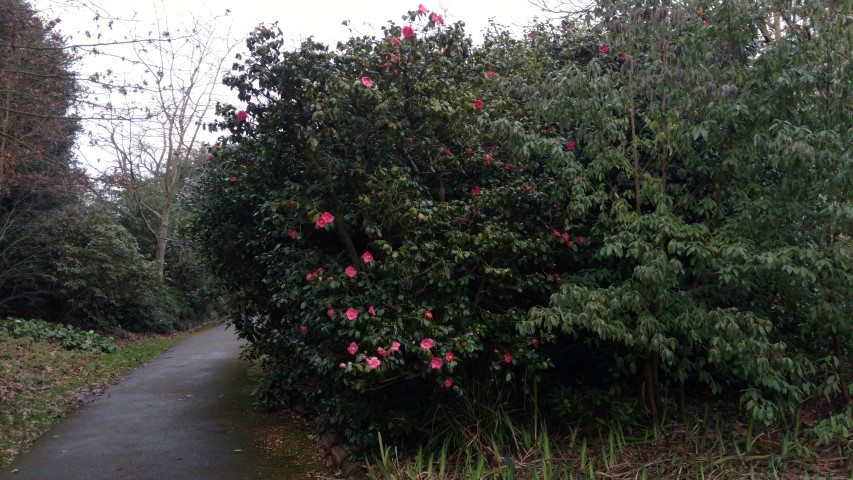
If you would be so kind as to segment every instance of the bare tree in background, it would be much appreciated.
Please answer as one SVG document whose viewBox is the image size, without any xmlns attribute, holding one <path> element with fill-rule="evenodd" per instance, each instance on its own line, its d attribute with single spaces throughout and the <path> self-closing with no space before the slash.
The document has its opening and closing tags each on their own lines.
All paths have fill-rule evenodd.
<svg viewBox="0 0 853 480">
<path fill-rule="evenodd" d="M 173 37 L 167 21 L 158 21 L 156 28 L 163 41 L 136 42 L 132 44 L 133 56 L 131 63 L 138 68 L 139 77 L 131 81 L 112 82 L 106 94 L 109 100 L 91 129 L 89 142 L 109 155 L 115 163 L 105 172 L 103 178 L 116 184 L 129 193 L 142 220 L 155 241 L 155 257 L 159 279 L 163 280 L 167 246 L 172 230 L 171 216 L 177 195 L 192 165 L 203 155 L 199 136 L 204 127 L 206 117 L 212 113 L 215 102 L 215 90 L 221 77 L 224 62 L 234 45 L 228 45 L 227 35 L 219 35 L 215 28 L 218 22 L 193 19 L 188 27 L 178 29 Z M 156 192 L 142 191 L 153 182 L 157 184 Z M 129 89 L 118 85 L 134 85 Z"/>
<path fill-rule="evenodd" d="M 545 13 L 562 16 L 570 16 L 577 17 L 591 12 L 597 3 L 592 0 L 528 0 L 528 3 L 540 9 Z"/>
</svg>

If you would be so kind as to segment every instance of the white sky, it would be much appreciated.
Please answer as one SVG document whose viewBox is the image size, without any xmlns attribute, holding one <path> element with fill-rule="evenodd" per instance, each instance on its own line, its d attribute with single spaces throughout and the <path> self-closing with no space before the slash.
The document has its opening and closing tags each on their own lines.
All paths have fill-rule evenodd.
<svg viewBox="0 0 853 480">
<path fill-rule="evenodd" d="M 299 40 L 309 36 L 333 46 L 337 41 L 347 39 L 350 34 L 348 28 L 340 24 L 346 19 L 355 33 L 380 35 L 380 27 L 392 19 L 401 25 L 401 18 L 408 10 L 417 10 L 418 0 L 370 0 L 362 1 L 342 0 L 298 1 L 242 0 L 179 0 L 128 2 L 121 0 L 31 0 L 38 10 L 45 12 L 47 17 L 61 17 L 60 31 L 79 40 L 85 30 L 93 31 L 92 8 L 126 20 L 134 19 L 142 25 L 159 11 L 165 11 L 173 19 L 188 15 L 203 18 L 228 13 L 236 38 L 242 38 L 260 23 L 270 24 L 277 21 L 283 32 L 297 44 Z M 478 40 L 491 19 L 501 25 L 522 27 L 536 17 L 544 18 L 545 14 L 527 0 L 426 0 L 424 6 L 443 15 L 446 22 L 464 21 L 468 33 Z"/>
<path fill-rule="evenodd" d="M 235 27 L 244 24 L 247 30 L 260 22 L 278 21 L 284 32 L 296 39 L 312 36 L 326 43 L 331 43 L 348 38 L 348 29 L 340 24 L 348 19 L 354 31 L 364 33 L 380 32 L 380 27 L 393 19 L 399 24 L 403 15 L 409 10 L 416 10 L 419 3 L 410 1 L 387 0 L 349 1 L 336 0 L 293 2 L 247 1 L 242 4 L 224 0 L 207 0 L 208 9 L 215 11 L 231 8 L 235 19 Z M 445 0 L 423 3 L 427 8 L 444 15 L 446 22 L 464 21 L 470 34 L 477 36 L 488 24 L 489 18 L 494 18 L 496 22 L 507 25 L 528 23 L 534 16 L 542 14 L 526 0 Z"/>
<path fill-rule="evenodd" d="M 219 16 L 217 28 L 221 35 L 231 30 L 230 43 L 237 46 L 224 64 L 230 68 L 235 53 L 244 49 L 244 40 L 256 25 L 276 23 L 295 48 L 302 39 L 313 36 L 315 40 L 332 46 L 354 35 L 381 35 L 381 27 L 392 20 L 399 25 L 405 24 L 402 18 L 407 12 L 418 8 L 418 0 L 368 0 L 364 1 L 324 0 L 317 1 L 261 0 L 167 0 L 132 2 L 121 0 L 31 0 L 35 8 L 47 18 L 60 18 L 59 31 L 69 38 L 71 44 L 93 42 L 84 32 L 103 33 L 103 39 L 122 40 L 128 27 L 137 29 L 137 35 L 150 31 L 153 19 L 167 17 L 173 35 L 181 30 L 176 24 L 189 24 L 192 16 L 203 20 Z M 547 18 L 546 14 L 526 0 L 425 0 L 424 7 L 443 15 L 446 23 L 465 21 L 466 31 L 478 43 L 490 20 L 520 33 L 536 17 Z M 78 68 L 84 76 L 107 69 L 121 72 L 123 63 L 103 55 L 83 58 Z M 91 171 L 103 171 L 110 163 L 109 155 L 81 145 L 79 155 L 84 167 Z M 94 22 L 95 10 L 102 15 L 119 19 L 110 30 L 105 20 Z M 225 87 L 220 84 L 217 99 L 234 102 Z M 110 47 L 112 55 L 124 55 L 119 47 Z M 212 110 L 204 120 L 213 120 Z M 344 20 L 349 20 L 349 27 L 341 25 Z M 204 140 L 214 140 L 209 133 Z"/>
</svg>

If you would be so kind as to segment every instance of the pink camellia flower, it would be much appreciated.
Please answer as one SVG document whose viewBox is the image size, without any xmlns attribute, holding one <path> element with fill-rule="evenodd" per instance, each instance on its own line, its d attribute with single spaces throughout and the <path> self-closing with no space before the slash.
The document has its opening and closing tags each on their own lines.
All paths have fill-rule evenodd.
<svg viewBox="0 0 853 480">
<path fill-rule="evenodd" d="M 427 310 L 425 313 L 425 318 L 430 319 L 434 318 L 433 317 L 433 315 L 431 311 Z"/>
<path fill-rule="evenodd" d="M 397 46 L 401 45 L 401 42 L 399 38 L 395 36 L 393 36 L 392 39 L 392 43 Z"/>
<path fill-rule="evenodd" d="M 539 341 L 537 339 L 533 339 L 532 342 L 533 347 L 537 347 L 539 343 Z"/>
<path fill-rule="evenodd" d="M 389 356 L 389 352 L 380 347 L 377 348 L 377 352 L 380 356 L 385 357 Z"/>
<path fill-rule="evenodd" d="M 624 62 L 626 58 L 624 53 L 620 54 L 619 60 Z"/>
<path fill-rule="evenodd" d="M 212 154 L 208 153 L 207 152 L 206 157 L 207 161 L 212 161 L 213 158 Z"/>
<path fill-rule="evenodd" d="M 374 306 L 371 305 L 368 310 L 368 312 L 371 316 L 375 316 L 376 314 L 376 310 L 375 312 Z"/>
<path fill-rule="evenodd" d="M 439 369 L 442 368 L 443 364 L 443 360 L 439 357 L 433 357 L 431 360 L 430 364 L 431 368 L 435 369 Z"/>
<path fill-rule="evenodd" d="M 418 4 L 418 9 L 420 12 L 425 14 L 428 13 L 428 9 L 422 4 Z"/>
<path fill-rule="evenodd" d="M 711 24 L 711 20 L 707 19 L 704 19 L 706 20 L 703 20 L 703 24 L 707 25 Z"/>
<path fill-rule="evenodd" d="M 364 263 L 370 263 L 374 261 L 374 259 L 372 255 L 369 251 L 367 251 L 362 255 L 362 259 Z"/>
<path fill-rule="evenodd" d="M 399 351 L 401 345 L 400 342 L 395 342 L 392 342 L 392 344 L 389 350 L 389 351 L 394 352 Z"/>
<path fill-rule="evenodd" d="M 565 242 L 569 242 L 571 237 L 570 236 L 568 233 L 563 233 L 562 236 L 563 241 Z"/>
<path fill-rule="evenodd" d="M 413 143 L 413 138 L 411 137 L 407 137 L 406 140 L 409 143 Z"/>
<path fill-rule="evenodd" d="M 586 237 L 582 236 L 579 236 L 578 239 L 579 243 L 584 244 L 588 241 L 587 240 Z"/>
<path fill-rule="evenodd" d="M 339 368 L 342 369 L 343 369 L 347 366 L 343 362 L 339 364 Z"/>
<path fill-rule="evenodd" d="M 345 269 L 345 273 L 349 278 L 353 278 L 357 275 L 357 271 L 355 270 L 353 266 L 349 266 Z"/>
<path fill-rule="evenodd" d="M 483 107 L 483 103 L 481 100 L 477 99 L 476 101 L 475 99 L 474 105 L 476 109 L 482 109 Z"/>
<path fill-rule="evenodd" d="M 463 341 L 462 343 L 461 341 L 461 346 L 464 347 L 468 346 L 467 345 L 467 342 Z"/>
<path fill-rule="evenodd" d="M 512 362 L 513 358 L 511 354 L 509 353 L 505 353 L 504 356 L 504 362 L 508 364 Z"/>
<path fill-rule="evenodd" d="M 237 112 L 237 120 L 240 122 L 245 122 L 247 119 L 247 113 L 243 110 L 241 110 Z"/>
<path fill-rule="evenodd" d="M 468 147 L 470 148 L 466 148 L 465 152 L 467 153 L 465 154 L 472 154 L 474 150 L 473 149 L 473 148 Z"/>
<path fill-rule="evenodd" d="M 404 26 L 402 29 L 402 34 L 405 38 L 409 38 L 414 37 L 415 33 L 411 26 Z"/>
<path fill-rule="evenodd" d="M 371 357 L 367 362 L 367 364 L 370 369 L 374 369 L 378 368 L 381 364 L 382 362 L 376 357 Z"/>
<path fill-rule="evenodd" d="M 573 151 L 575 150 L 577 145 L 575 141 L 569 141 L 566 145 L 567 149 L 571 151 Z"/>
<path fill-rule="evenodd" d="M 451 388 L 453 384 L 453 380 L 452 377 L 447 377 L 444 381 L 444 387 L 449 389 L 450 388 Z"/>
<path fill-rule="evenodd" d="M 296 205 L 295 206 L 295 202 L 291 201 L 290 201 L 287 206 L 288 209 L 294 209 Z"/>
<path fill-rule="evenodd" d="M 449 157 L 453 157 L 453 155 L 452 151 L 448 148 L 444 151 L 445 155 Z"/>
<path fill-rule="evenodd" d="M 348 347 L 347 351 L 352 355 L 355 355 L 358 351 L 358 346 L 355 342 L 351 342 Z"/>
<path fill-rule="evenodd" d="M 474 186 L 471 191 L 473 195 L 477 196 L 481 194 L 481 190 L 479 186 Z"/>
<path fill-rule="evenodd" d="M 235 177 L 231 177 L 230 181 L 232 184 L 237 182 L 237 178 Z"/>
<path fill-rule="evenodd" d="M 323 214 L 319 216 L 316 222 L 316 228 L 323 228 L 327 225 L 329 225 L 333 222 L 335 218 L 332 214 L 328 212 L 324 212 Z"/>
<path fill-rule="evenodd" d="M 506 162 L 505 165 L 505 170 L 507 171 L 511 170 L 511 166 L 509 162 Z"/>
<path fill-rule="evenodd" d="M 434 345 L 434 341 L 430 338 L 424 338 L 420 343 L 420 347 L 425 350 L 430 350 Z"/>
<path fill-rule="evenodd" d="M 496 74 L 492 71 L 487 71 L 487 77 L 491 77 L 490 78 L 494 76 Z"/>
<path fill-rule="evenodd" d="M 446 361 L 448 362 L 452 362 L 454 359 L 455 358 L 453 353 L 452 352 L 448 352 L 445 356 Z"/>
<path fill-rule="evenodd" d="M 487 165 L 491 165 L 493 159 L 491 155 L 487 154 L 486 153 L 485 160 L 485 161 Z"/>
<path fill-rule="evenodd" d="M 556 237 L 561 237 L 561 235 L 559 231 L 555 229 L 552 230 L 552 235 Z"/>
<path fill-rule="evenodd" d="M 777 304 L 781 302 L 781 298 L 778 296 L 774 296 L 772 300 L 774 302 L 772 303 L 777 303 Z"/>
<path fill-rule="evenodd" d="M 255 31 L 259 31 L 261 30 L 261 26 L 256 26 L 254 27 Z"/>
<path fill-rule="evenodd" d="M 307 334 L 308 330 L 307 326 L 303 325 L 301 325 L 300 328 L 300 332 L 303 334 Z"/>
<path fill-rule="evenodd" d="M 436 24 L 442 24 L 443 20 L 442 16 L 435 13 L 432 13 L 431 17 L 430 15 L 430 20 Z"/>
<path fill-rule="evenodd" d="M 370 78 L 370 77 L 365 76 L 361 78 L 361 83 L 367 88 L 369 88 L 373 86 L 373 82 Z"/>
<path fill-rule="evenodd" d="M 290 230 L 289 232 L 289 236 L 290 236 L 292 240 L 296 240 L 298 236 L 298 233 L 294 230 Z"/>
<path fill-rule="evenodd" d="M 358 317 L 358 312 L 357 310 L 353 308 L 349 308 L 346 312 L 346 317 L 347 315 L 348 320 L 353 321 Z"/>
<path fill-rule="evenodd" d="M 607 53 L 609 49 L 607 46 L 608 45 L 602 45 L 599 49 L 600 52 L 603 53 Z"/>
<path fill-rule="evenodd" d="M 330 308 L 330 309 L 327 310 L 327 315 L 330 319 L 331 318 L 334 316 L 334 310 Z"/>
</svg>

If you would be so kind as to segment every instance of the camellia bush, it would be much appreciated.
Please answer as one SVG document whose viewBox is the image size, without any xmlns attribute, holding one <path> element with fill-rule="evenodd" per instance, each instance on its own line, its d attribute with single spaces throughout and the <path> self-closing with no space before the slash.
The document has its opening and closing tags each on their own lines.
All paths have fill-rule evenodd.
<svg viewBox="0 0 853 480">
<path fill-rule="evenodd" d="M 374 442 L 379 431 L 387 438 L 429 432 L 442 406 L 483 394 L 523 409 L 535 403 L 541 378 L 559 404 L 560 388 L 589 381 L 641 397 L 654 424 L 660 422 L 666 396 L 677 392 L 683 408 L 685 384 L 739 392 L 754 416 L 772 422 L 779 402 L 796 402 L 815 390 L 807 379 L 819 366 L 810 356 L 831 351 L 831 342 L 817 346 L 804 337 L 805 311 L 817 302 L 833 315 L 817 322 L 844 345 L 851 338 L 839 320 L 849 308 L 850 260 L 825 263 L 848 247 L 849 201 L 841 192 L 849 179 L 849 146 L 839 134 L 849 122 L 824 135 L 819 159 L 846 151 L 840 164 L 821 163 L 847 180 L 814 182 L 797 210 L 773 217 L 766 208 L 784 201 L 784 172 L 811 172 L 818 166 L 781 160 L 793 137 L 765 128 L 784 113 L 769 106 L 776 44 L 758 48 L 762 14 L 754 5 L 733 16 L 724 1 L 713 17 L 688 5 L 630 8 L 622 2 L 604 2 L 589 30 L 569 23 L 536 26 L 521 41 L 499 31 L 475 49 L 460 24 L 446 25 L 440 15 L 421 7 L 385 28 L 383 37 L 355 37 L 333 49 L 309 40 L 290 52 L 276 26 L 259 26 L 247 40 L 248 51 L 224 82 L 238 93 L 240 106 L 220 105 L 218 129 L 228 133 L 209 149 L 208 162 L 191 201 L 193 234 L 230 297 L 235 328 L 268 369 L 258 394 L 276 399 L 299 392 L 320 412 L 321 428 L 342 430 L 358 447 Z M 835 222 L 830 241 L 817 234 L 828 219 Z M 803 216 L 816 201 L 822 209 L 819 216 Z M 827 374 L 843 381 L 843 371 L 829 369 Z"/>
<path fill-rule="evenodd" d="M 551 340 L 517 331 L 531 306 L 546 304 L 588 243 L 587 232 L 573 229 L 564 208 L 567 191 L 536 162 L 518 163 L 486 126 L 494 112 L 507 108 L 506 75 L 499 64 L 485 63 L 459 25 L 445 25 L 439 15 L 414 11 L 402 26 L 389 25 L 383 38 L 354 38 L 332 51 L 310 41 L 294 52 L 284 51 L 281 35 L 273 28 L 261 27 L 247 41 L 252 54 L 225 81 L 238 92 L 245 108 L 221 107 L 222 125 L 232 133 L 211 149 L 210 163 L 200 183 L 195 203 L 195 231 L 243 313 L 235 322 L 238 331 L 252 342 L 253 352 L 266 358 L 271 370 L 269 386 L 297 386 L 319 405 L 327 423 L 345 427 L 355 443 L 374 441 L 377 431 L 402 434 L 420 426 L 442 399 L 463 394 L 474 379 L 510 385 L 516 391 L 549 363 L 538 348 Z M 564 151 L 563 141 L 553 141 L 554 150 Z"/>
</svg>

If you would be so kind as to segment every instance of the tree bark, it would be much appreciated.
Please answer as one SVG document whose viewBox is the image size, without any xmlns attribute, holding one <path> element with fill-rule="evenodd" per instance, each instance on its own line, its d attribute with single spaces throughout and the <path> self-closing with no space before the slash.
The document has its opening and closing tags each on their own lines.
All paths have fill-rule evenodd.
<svg viewBox="0 0 853 480">
<path fill-rule="evenodd" d="M 838 362 L 837 373 L 839 380 L 839 386 L 842 392 L 842 394 L 848 404 L 853 404 L 853 399 L 850 394 L 848 385 L 845 377 L 846 373 L 844 366 L 844 360 L 843 351 L 841 347 L 841 342 L 837 331 L 833 336 L 833 341 L 834 353 Z"/>
<path fill-rule="evenodd" d="M 648 349 L 644 363 L 644 382 L 645 398 L 650 417 L 656 429 L 660 424 L 659 401 L 659 394 L 657 380 L 658 375 L 657 371 L 657 353 Z"/>
</svg>

